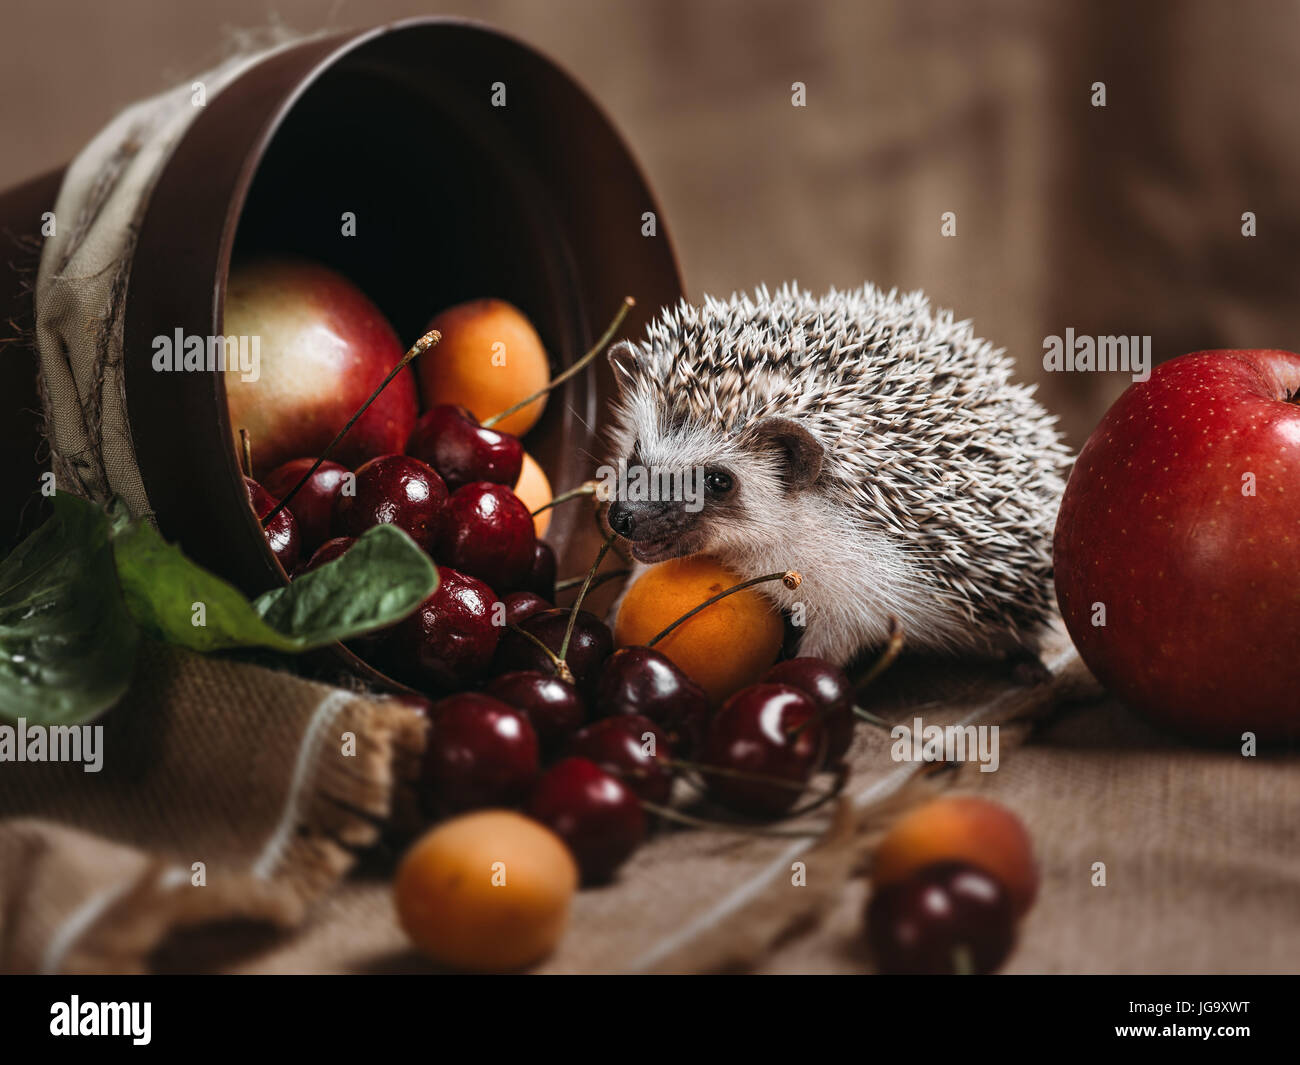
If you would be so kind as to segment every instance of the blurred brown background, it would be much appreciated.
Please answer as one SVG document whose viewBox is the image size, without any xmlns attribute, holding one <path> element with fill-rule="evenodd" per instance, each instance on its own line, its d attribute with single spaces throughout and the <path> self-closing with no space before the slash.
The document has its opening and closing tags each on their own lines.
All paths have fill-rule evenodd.
<svg viewBox="0 0 1300 1065">
<path fill-rule="evenodd" d="M 602 101 L 638 154 L 661 200 L 693 296 L 794 279 L 814 289 L 873 281 L 886 286 L 920 287 L 1014 353 L 1078 446 L 1127 375 L 1043 375 L 1043 337 L 1050 334 L 1152 334 L 1156 360 L 1205 346 L 1296 346 L 1295 250 L 1300 244 L 1300 145 L 1294 136 L 1300 87 L 1300 16 L 1286 3 L 1057 3 L 906 0 L 810 2 L 499 0 L 463 4 L 415 0 L 227 0 L 199 3 L 170 0 L 2 0 L 0 34 L 7 46 L 0 70 L 0 189 L 64 162 L 117 110 L 221 59 L 240 29 L 277 23 L 300 31 L 366 25 L 417 14 L 468 14 L 516 34 L 561 61 Z M 957 212 L 957 236 L 940 236 L 942 214 Z M 795 80 L 807 85 L 807 107 L 790 105 Z M 1106 84 L 1107 107 L 1092 107 L 1092 83 Z M 1255 213 L 1259 235 L 1243 237 L 1241 215 Z"/>
</svg>

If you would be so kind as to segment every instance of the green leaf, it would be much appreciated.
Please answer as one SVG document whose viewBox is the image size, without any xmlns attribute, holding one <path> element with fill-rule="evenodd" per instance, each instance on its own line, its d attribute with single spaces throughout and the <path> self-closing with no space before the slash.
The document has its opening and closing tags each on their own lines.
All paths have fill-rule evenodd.
<svg viewBox="0 0 1300 1065">
<path fill-rule="evenodd" d="M 22 716 L 31 724 L 64 725 L 83 723 L 108 709 L 122 697 L 130 683 L 139 633 L 118 589 L 105 514 L 97 505 L 61 492 L 53 499 L 54 515 L 27 538 L 0 565 L 0 717 L 13 721 Z"/>
<path fill-rule="evenodd" d="M 238 589 L 186 558 L 177 546 L 167 544 L 151 525 L 135 521 L 120 531 L 114 540 L 118 577 L 132 614 L 146 632 L 171 643 L 202 652 L 257 645 L 285 652 L 300 652 L 360 635 L 394 623 L 409 615 L 437 587 L 437 571 L 426 554 L 402 530 L 384 524 L 368 530 L 343 556 L 250 603 Z"/>
</svg>

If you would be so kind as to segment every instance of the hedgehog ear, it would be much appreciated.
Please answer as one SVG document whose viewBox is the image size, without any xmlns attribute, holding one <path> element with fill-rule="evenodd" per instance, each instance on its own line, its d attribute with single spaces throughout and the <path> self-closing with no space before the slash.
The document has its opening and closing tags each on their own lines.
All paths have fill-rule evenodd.
<svg viewBox="0 0 1300 1065">
<path fill-rule="evenodd" d="M 820 474 L 826 451 L 824 445 L 796 420 L 778 416 L 771 416 L 762 419 L 752 425 L 750 431 L 756 441 L 764 442 L 784 453 L 784 478 L 788 487 L 794 491 L 810 487 Z"/>
<path fill-rule="evenodd" d="M 623 340 L 614 344 L 608 349 L 607 358 L 613 370 L 616 384 L 621 393 L 635 378 L 638 367 L 638 355 L 635 346 L 627 340 Z"/>
</svg>

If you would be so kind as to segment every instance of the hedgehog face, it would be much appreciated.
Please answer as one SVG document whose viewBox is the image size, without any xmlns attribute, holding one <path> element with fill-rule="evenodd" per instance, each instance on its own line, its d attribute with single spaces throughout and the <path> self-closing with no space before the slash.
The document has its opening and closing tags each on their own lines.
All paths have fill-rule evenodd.
<svg viewBox="0 0 1300 1065">
<path fill-rule="evenodd" d="M 703 552 L 727 554 L 770 541 L 791 501 L 791 495 L 811 488 L 820 473 L 824 449 L 797 421 L 778 417 L 764 417 L 736 432 L 721 432 L 714 423 L 700 421 L 681 409 L 659 404 L 635 388 L 623 393 L 619 435 L 615 443 L 618 465 L 605 467 L 604 495 L 613 501 L 607 517 L 612 531 L 630 541 L 632 554 L 640 562 L 651 563 Z"/>
</svg>

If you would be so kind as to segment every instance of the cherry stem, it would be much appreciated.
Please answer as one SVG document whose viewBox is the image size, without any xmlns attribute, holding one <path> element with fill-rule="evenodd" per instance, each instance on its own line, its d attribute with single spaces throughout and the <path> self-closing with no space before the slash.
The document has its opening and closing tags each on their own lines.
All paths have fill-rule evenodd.
<svg viewBox="0 0 1300 1065">
<path fill-rule="evenodd" d="M 863 720 L 876 727 L 888 730 L 892 729 L 892 725 L 884 719 L 866 710 L 859 706 L 854 705 L 852 709 L 854 715 Z"/>
<path fill-rule="evenodd" d="M 607 537 L 589 571 L 579 593 L 571 607 L 565 634 L 559 652 L 559 658 L 561 662 L 565 661 L 578 614 L 582 603 L 591 586 L 597 572 L 612 544 L 614 536 Z"/>
<path fill-rule="evenodd" d="M 714 830 L 720 829 L 744 834 L 780 838 L 794 838 L 807 839 L 813 834 L 810 830 L 765 828 L 761 826 L 732 822 L 720 822 L 707 819 L 694 817 L 671 808 L 662 806 L 643 799 L 639 801 L 642 808 L 660 817 L 693 827 Z"/>
<path fill-rule="evenodd" d="M 809 790 L 806 785 L 771 776 L 678 760 L 662 759 L 663 763 L 671 767 L 689 768 L 697 772 L 711 773 L 768 784 L 804 792 Z M 849 771 L 846 765 L 841 764 L 835 771 L 835 784 L 829 789 L 821 792 L 816 799 L 802 807 L 793 809 L 780 818 L 773 819 L 772 823 L 779 823 L 798 819 L 814 811 L 840 795 L 849 778 Z M 745 832 L 756 832 L 756 826 L 735 822 L 722 822 L 694 817 L 671 810 L 670 818 L 700 827 L 729 829 Z M 781 830 L 765 832 L 757 828 L 758 834 L 788 835 L 807 836 L 807 831 L 786 832 Z M 656 813 L 662 813 L 662 809 L 644 801 L 641 804 Z"/>
<path fill-rule="evenodd" d="M 802 582 L 801 574 L 793 570 L 787 570 L 750 579 L 735 585 L 709 598 L 678 618 L 647 642 L 646 647 L 653 647 L 679 626 L 701 611 L 721 600 L 735 593 L 763 583 L 780 580 L 789 590 L 796 590 Z"/>
<path fill-rule="evenodd" d="M 960 944 L 952 951 L 953 975 L 974 975 L 975 971 L 974 962 L 971 950 L 966 944 Z"/>
<path fill-rule="evenodd" d="M 430 330 L 418 339 L 404 355 L 370 396 L 352 416 L 344 427 L 327 446 L 313 464 L 294 486 L 262 520 L 264 528 L 275 517 L 306 484 L 353 426 L 396 376 L 417 357 L 440 341 L 442 335 L 436 330 Z"/>
<path fill-rule="evenodd" d="M 864 690 L 889 668 L 898 657 L 904 647 L 904 636 L 901 624 L 897 618 L 891 615 L 889 619 L 889 636 L 885 647 L 867 672 L 855 686 L 855 691 L 860 694 Z"/>
<path fill-rule="evenodd" d="M 504 419 L 535 402 L 557 386 L 571 378 L 587 366 L 610 342 L 628 312 L 635 304 L 635 300 L 628 296 L 601 337 L 591 349 L 567 369 L 549 382 L 546 386 L 519 402 L 493 416 L 481 423 L 484 428 L 491 428 Z"/>
<path fill-rule="evenodd" d="M 599 574 L 591 580 L 590 587 L 595 587 L 608 581 L 628 576 L 631 571 L 624 568 Z M 588 577 L 573 577 L 557 582 L 555 589 L 557 593 L 568 590 L 579 585 Z"/>
<path fill-rule="evenodd" d="M 543 651 L 550 660 L 553 668 L 558 676 L 569 683 L 574 683 L 574 677 L 566 662 L 535 635 L 526 631 L 516 624 L 508 623 L 507 627 L 529 640 Z"/>
<path fill-rule="evenodd" d="M 241 454 L 245 475 L 250 478 L 253 478 L 253 473 L 251 447 L 251 439 L 249 434 L 246 429 L 240 428 Z"/>
<path fill-rule="evenodd" d="M 562 503 L 578 498 L 595 495 L 598 489 L 596 481 L 587 481 L 575 488 L 560 494 L 530 513 L 535 516 Z"/>
</svg>

